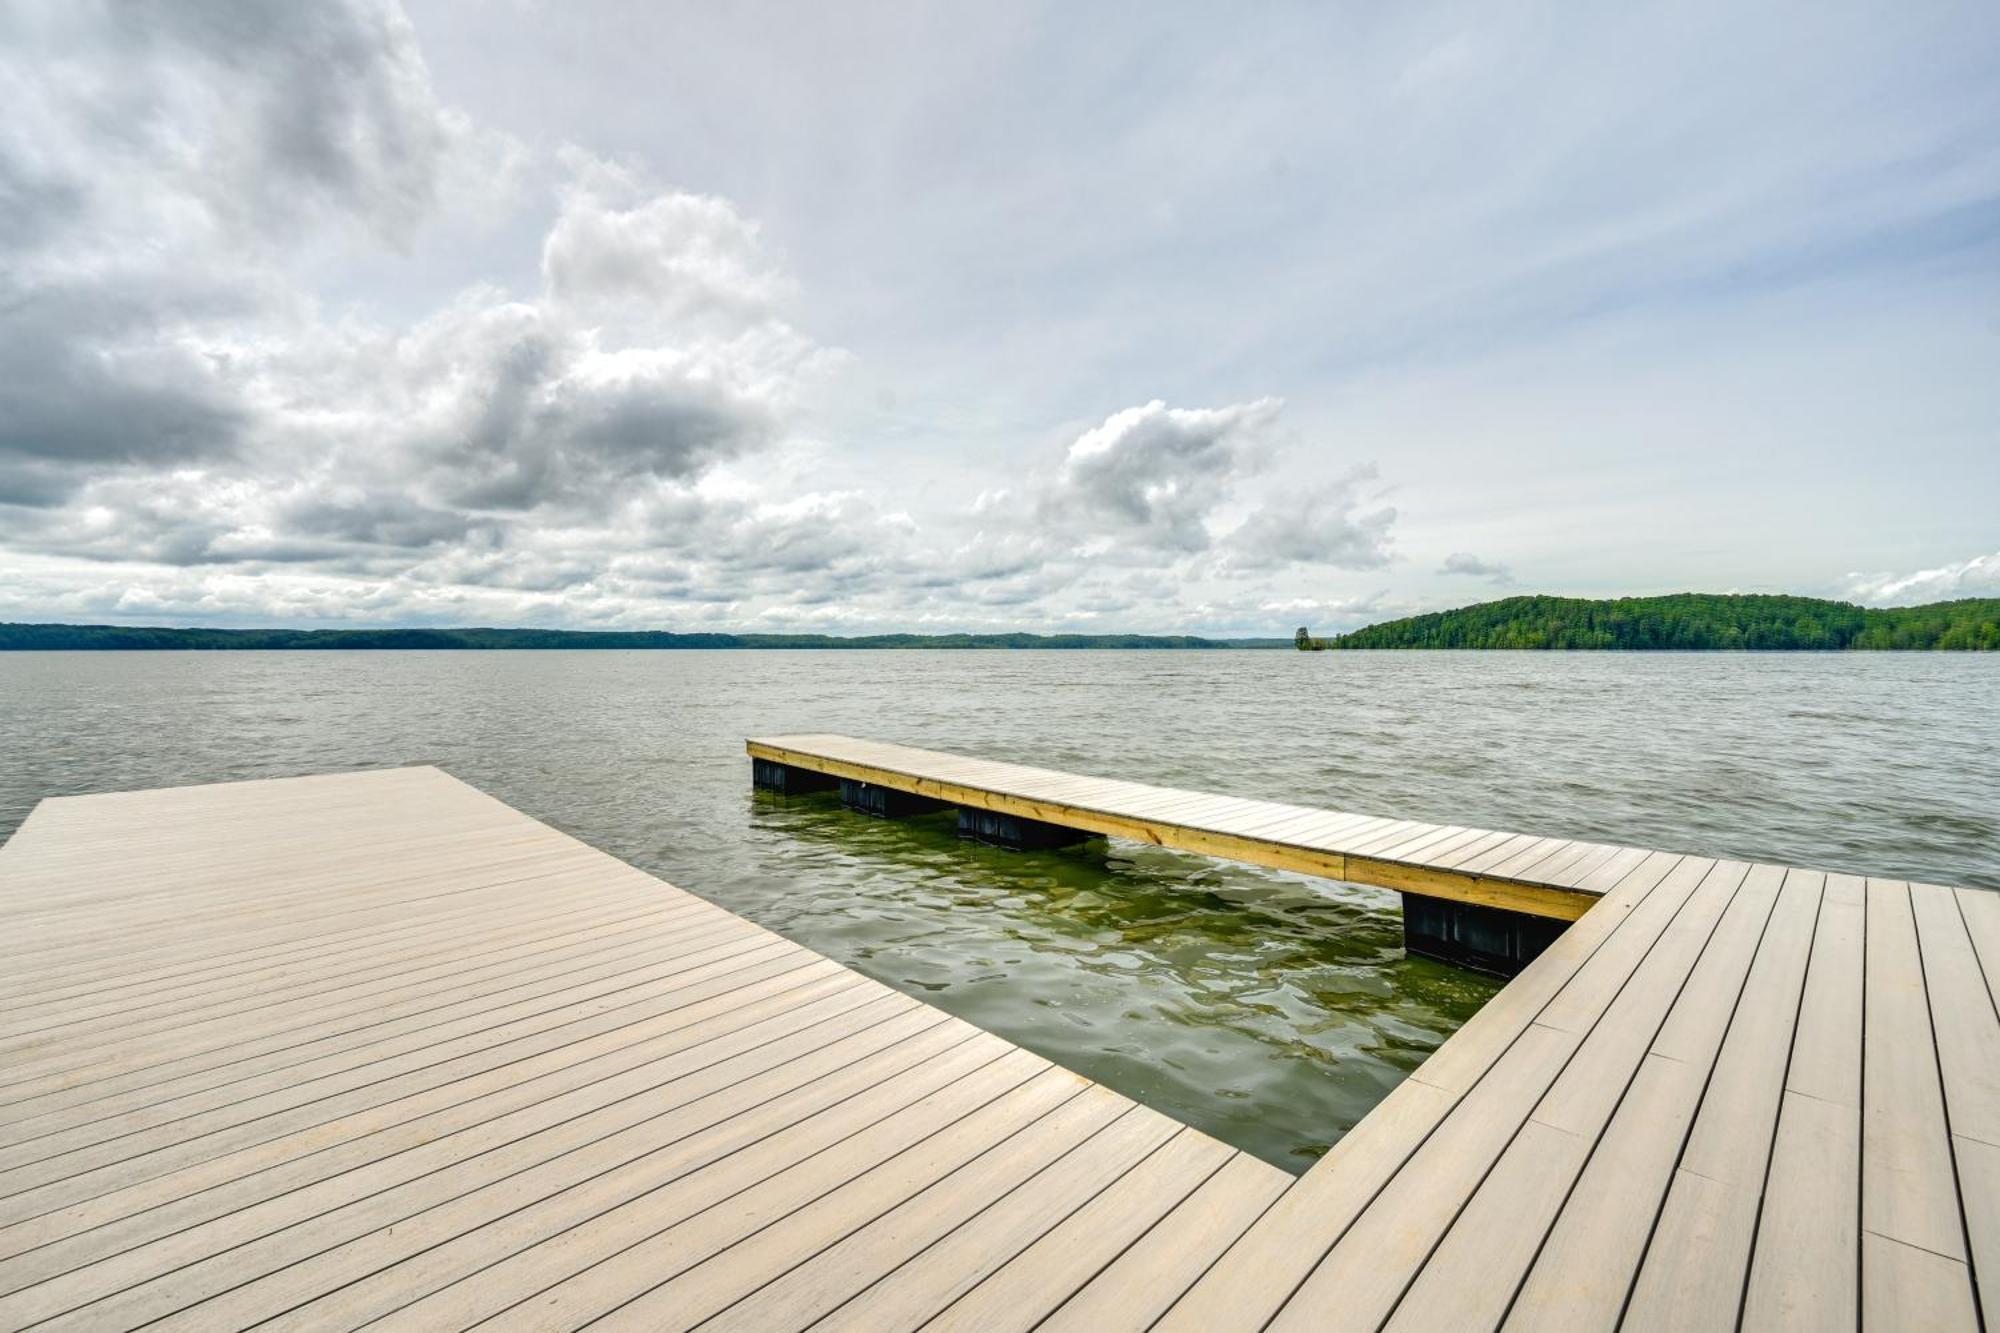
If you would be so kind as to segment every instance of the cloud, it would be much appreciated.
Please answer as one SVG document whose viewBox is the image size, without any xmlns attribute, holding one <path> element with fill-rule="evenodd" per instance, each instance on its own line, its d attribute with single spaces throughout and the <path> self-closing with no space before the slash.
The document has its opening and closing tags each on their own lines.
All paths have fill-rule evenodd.
<svg viewBox="0 0 2000 1333">
<path fill-rule="evenodd" d="M 1173 409 L 1160 400 L 1118 411 L 1071 442 L 1044 506 L 1045 516 L 1152 548 L 1182 552 L 1203 551 L 1211 541 L 1207 520 L 1229 496 L 1237 477 L 1261 463 L 1258 451 L 1276 422 L 1281 403 L 1269 398 L 1219 408 Z"/>
<path fill-rule="evenodd" d="M 400 246 L 435 217 L 477 211 L 517 172 L 524 149 L 439 102 L 400 9 L 360 0 L 295 13 L 250 5 L 50 6 L 32 12 L 0 57 L 27 97 L 0 132 L 0 208 L 25 222 L 0 238 L 0 537 L 14 552 L 118 566 L 239 567 L 273 585 L 273 605 L 289 605 L 280 582 L 349 580 L 357 609 L 410 603 L 415 591 L 456 581 L 539 590 L 587 585 L 622 539 L 618 513 L 656 488 L 686 488 L 719 462 L 770 446 L 798 381 L 829 357 L 782 318 L 788 281 L 763 255 L 755 226 L 722 201 L 654 186 L 638 172 L 565 149 L 536 292 L 475 284 L 405 323 L 327 315 L 300 275 L 329 240 L 357 234 Z M 583 560 L 550 553 L 551 540 L 589 552 Z"/>
<path fill-rule="evenodd" d="M 299 14 L 229 4 L 44 6 L 0 36 L 0 69 L 24 94 L 0 130 L 0 472 L 0 610 L 10 615 L 157 619 L 715 625 L 1160 628 L 1190 615 L 1259 617 L 1271 593 L 1241 584 L 1287 569 L 1380 569 L 1396 513 L 1367 499 L 1372 469 L 1313 484 L 1272 469 L 1292 443 L 1274 397 L 1183 408 L 1158 399 L 1114 411 L 1014 465 L 999 490 L 942 497 L 915 519 L 895 491 L 841 483 L 842 450 L 801 433 L 799 402 L 849 359 L 794 326 L 798 287 L 754 220 L 728 198 L 664 186 L 639 165 L 568 146 L 543 159 L 439 100 L 408 23 L 393 5 L 354 0 Z M 349 254 L 403 254 L 486 209 L 548 209 L 518 243 L 515 285 L 485 280 L 375 308 L 326 300 L 318 284 Z M 1200 601 L 1218 578 L 1222 603 Z"/>
<path fill-rule="evenodd" d="M 437 102 L 410 23 L 395 4 L 356 0 L 295 9 L 228 0 L 129 5 L 81 0 L 53 27 L 55 43 L 70 51 L 101 43 L 124 77 L 94 89 L 97 110 L 115 110 L 128 129 L 132 169 L 240 230 L 267 233 L 337 216 L 393 241 L 406 241 L 451 190 L 484 193 L 517 167 L 521 150 L 504 136 L 475 128 L 466 116 Z"/>
<path fill-rule="evenodd" d="M 1880 606 L 1913 605 L 1956 599 L 2000 596 L 2000 551 L 1933 568 L 1902 575 L 1884 574 L 1851 574 L 1847 576 L 1844 595 L 1862 604 Z"/>
<path fill-rule="evenodd" d="M 764 251 L 758 227 L 726 199 L 683 192 L 655 193 L 635 168 L 596 157 L 571 145 L 559 155 L 572 176 L 564 189 L 561 214 L 545 240 L 540 261 L 549 301 L 587 323 L 622 325 L 628 336 L 657 336 L 662 329 L 732 328 L 775 321 L 794 287 Z"/>
<path fill-rule="evenodd" d="M 0 126 L 0 312 L 0 502 L 39 507 L 65 502 L 90 480 L 118 471 L 237 459 L 253 443 L 272 396 L 288 397 L 288 386 L 257 379 L 275 344 L 291 338 L 313 299 L 282 272 L 281 261 L 318 229 L 354 230 L 379 239 L 403 239 L 438 207 L 506 190 L 520 151 L 506 136 L 480 131 L 437 101 L 401 11 L 362 0 L 297 11 L 219 2 L 131 6 L 68 1 L 24 6 L 0 31 L 0 81 L 11 90 Z"/>
<path fill-rule="evenodd" d="M 1291 488 L 1265 503 L 1228 535 L 1227 559 L 1234 567 L 1255 570 L 1271 569 L 1287 565 L 1315 565 L 1348 570 L 1372 570 L 1386 567 L 1392 559 L 1391 530 L 1398 514 L 1392 506 L 1371 506 L 1364 490 L 1378 475 L 1373 466 L 1356 469 L 1329 484 Z"/>
<path fill-rule="evenodd" d="M 1483 560 L 1469 553 L 1455 552 L 1446 557 L 1438 570 L 1439 574 L 1467 576 L 1483 578 L 1496 585 L 1504 586 L 1513 583 L 1511 571 L 1505 564 Z"/>
</svg>

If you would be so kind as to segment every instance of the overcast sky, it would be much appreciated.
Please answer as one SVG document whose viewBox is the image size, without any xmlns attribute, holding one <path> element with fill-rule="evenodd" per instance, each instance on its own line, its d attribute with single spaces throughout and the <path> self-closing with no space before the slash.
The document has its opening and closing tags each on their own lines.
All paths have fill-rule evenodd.
<svg viewBox="0 0 2000 1333">
<path fill-rule="evenodd" d="M 549 3 L 14 0 L 0 20 L 0 619 L 224 624 L 423 623 L 849 631 L 1003 629 L 1289 634 L 1524 592 L 1790 591 L 1894 604 L 2000 592 L 2000 9 L 1971 3 L 1196 5 Z"/>
</svg>

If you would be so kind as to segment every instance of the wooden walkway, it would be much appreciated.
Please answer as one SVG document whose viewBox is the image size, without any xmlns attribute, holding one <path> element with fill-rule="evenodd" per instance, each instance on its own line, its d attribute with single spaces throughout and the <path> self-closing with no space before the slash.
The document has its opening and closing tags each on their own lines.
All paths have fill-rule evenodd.
<svg viewBox="0 0 2000 1333">
<path fill-rule="evenodd" d="M 1639 848 L 1329 811 L 1325 809 L 1167 788 L 1126 780 L 1094 777 L 829 734 L 752 738 L 745 746 L 752 757 L 824 774 L 882 785 L 947 802 L 1271 867 L 1568 921 L 1581 917 L 1601 895 L 1652 853 Z"/>
<path fill-rule="evenodd" d="M 0 856 L 0 1327 L 743 1328 L 965 1329 L 1973 1328 L 2000 1297 L 2000 1022 L 1988 978 L 2000 974 L 2000 895 L 1658 853 L 1625 858 L 1588 912 L 1311 1170 L 1297 1180 L 561 835 L 430 768 L 44 801 Z"/>
</svg>

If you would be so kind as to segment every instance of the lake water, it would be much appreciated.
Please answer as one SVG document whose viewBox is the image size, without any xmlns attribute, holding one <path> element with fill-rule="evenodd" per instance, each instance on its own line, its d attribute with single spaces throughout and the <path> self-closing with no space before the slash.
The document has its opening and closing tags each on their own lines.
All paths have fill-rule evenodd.
<svg viewBox="0 0 2000 1333">
<path fill-rule="evenodd" d="M 1486 978 L 1403 955 L 1396 895 L 1116 842 L 1024 855 L 957 842 L 947 817 L 892 824 L 847 814 L 829 797 L 783 800 L 751 793 L 744 736 L 783 731 L 837 731 L 1084 772 L 1373 813 L 2000 888 L 2000 659 L 1958 655 L 1689 655 L 1216 652 L 673 652 L 0 654 L 0 837 L 42 796 L 431 763 L 613 854 L 1283 1166 L 1303 1170 L 1495 991 Z"/>
</svg>

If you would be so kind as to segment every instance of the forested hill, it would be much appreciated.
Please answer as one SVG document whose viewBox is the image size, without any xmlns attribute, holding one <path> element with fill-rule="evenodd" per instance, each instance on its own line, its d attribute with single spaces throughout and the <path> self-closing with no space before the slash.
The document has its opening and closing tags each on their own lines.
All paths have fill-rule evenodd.
<svg viewBox="0 0 2000 1333">
<path fill-rule="evenodd" d="M 1220 640 L 1181 635 L 892 634 L 859 637 L 801 634 L 676 633 L 661 631 L 576 631 L 470 628 L 398 628 L 343 630 L 232 629 L 0 623 L 0 650 L 457 649 L 841 649 L 1218 649 L 1286 646 L 1287 640 Z"/>
<path fill-rule="evenodd" d="M 1601 600 L 1524 596 L 1378 624 L 1320 642 L 1333 649 L 1420 648 L 1463 649 L 1734 650 L 2000 650 L 2000 599 L 1961 600 L 1908 608 L 1868 609 L 1840 602 L 1794 596 L 1681 594 L 1666 596 Z"/>
</svg>

